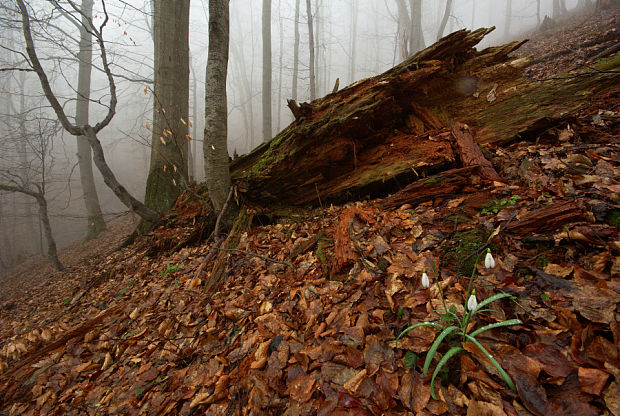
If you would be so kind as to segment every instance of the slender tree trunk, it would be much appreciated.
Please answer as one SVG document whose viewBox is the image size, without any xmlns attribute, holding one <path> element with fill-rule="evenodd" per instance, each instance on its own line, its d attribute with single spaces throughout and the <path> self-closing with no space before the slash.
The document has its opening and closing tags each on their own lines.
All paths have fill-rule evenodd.
<svg viewBox="0 0 620 416">
<path fill-rule="evenodd" d="M 205 121 L 204 138 L 205 178 L 207 185 L 210 199 L 216 212 L 220 212 L 224 206 L 231 184 L 229 168 L 229 157 L 227 147 L 227 107 L 226 84 L 229 43 L 229 0 L 209 0 L 209 41 L 205 88 Z"/>
<path fill-rule="evenodd" d="M 47 251 L 49 257 L 52 261 L 56 269 L 60 271 L 64 270 L 64 267 L 60 261 L 57 254 L 57 249 L 55 241 L 53 237 L 52 231 L 47 208 L 47 202 L 43 195 L 36 198 L 39 205 L 40 217 L 44 232 L 46 237 L 48 250 Z"/>
<path fill-rule="evenodd" d="M 475 24 L 476 4 L 476 0 L 473 0 L 472 3 L 472 16 L 470 28 L 473 30 L 476 28 L 474 26 Z"/>
<path fill-rule="evenodd" d="M 78 57 L 79 64 L 78 71 L 78 80 L 75 123 L 80 126 L 88 124 L 92 62 L 92 37 L 87 28 L 92 17 L 93 0 L 82 0 L 81 8 L 82 18 L 82 24 L 80 28 L 80 37 Z M 83 197 L 88 217 L 88 227 L 86 236 L 87 240 L 95 237 L 101 232 L 107 228 L 101 210 L 93 174 L 91 149 L 87 139 L 82 136 L 77 136 L 77 153 Z"/>
<path fill-rule="evenodd" d="M 410 0 L 410 5 L 412 9 L 411 14 L 411 19 L 412 31 L 414 39 L 413 49 L 411 50 L 411 54 L 413 54 L 424 49 L 426 46 L 423 32 L 422 23 L 422 0 Z"/>
<path fill-rule="evenodd" d="M 552 16 L 554 19 L 558 17 L 559 17 L 560 13 L 561 13 L 560 4 L 560 0 L 553 0 L 553 11 Z"/>
<path fill-rule="evenodd" d="M 452 5 L 452 0 L 447 0 L 445 9 L 444 14 L 439 27 L 437 38 L 437 40 L 441 39 L 443 37 L 445 28 L 451 13 Z"/>
<path fill-rule="evenodd" d="M 541 21 L 540 9 L 541 4 L 541 0 L 537 0 L 537 24 L 540 25 Z"/>
<path fill-rule="evenodd" d="M 321 81 L 319 68 L 320 54 L 320 30 L 322 17 L 320 14 L 321 0 L 316 0 L 315 13 L 313 17 L 313 27 L 315 30 L 315 43 L 314 41 L 315 49 L 315 87 L 316 95 L 321 94 Z"/>
<path fill-rule="evenodd" d="M 243 85 L 243 90 L 245 94 L 244 104 L 243 107 L 248 120 L 248 124 L 246 128 L 248 141 L 247 142 L 248 151 L 252 150 L 254 146 L 253 140 L 254 138 L 254 128 L 253 105 L 253 97 L 250 79 L 248 76 L 244 59 L 245 55 L 243 48 L 243 42 L 229 44 L 233 55 L 233 59 L 236 63 L 236 67 Z"/>
<path fill-rule="evenodd" d="M 186 182 L 188 169 L 187 158 L 188 149 L 189 81 L 189 0 L 156 0 L 154 18 L 154 67 L 153 130 L 150 168 L 146 187 L 145 202 L 146 206 L 162 213 L 167 212 L 174 204 L 182 189 L 182 182 Z"/>
<path fill-rule="evenodd" d="M 279 133 L 281 126 L 282 89 L 283 61 L 283 20 L 281 14 L 281 0 L 279 0 L 278 7 L 279 29 L 279 65 L 278 88 L 278 95 L 276 109 L 277 107 L 277 119 L 276 128 Z"/>
<path fill-rule="evenodd" d="M 271 0 L 263 0 L 262 17 L 263 62 L 262 75 L 262 103 L 263 125 L 263 143 L 272 139 L 272 103 L 271 97 L 272 79 L 271 26 Z"/>
<path fill-rule="evenodd" d="M 309 36 L 309 62 L 310 84 L 310 100 L 312 101 L 316 99 L 315 75 L 314 71 L 315 69 L 314 64 L 315 56 L 314 39 L 313 22 L 311 4 L 311 0 L 306 0 L 306 4 L 307 20 Z"/>
<path fill-rule="evenodd" d="M 192 115 L 190 129 L 191 127 L 191 134 L 192 140 L 190 144 L 190 157 L 188 170 L 190 179 L 191 179 L 198 183 L 197 176 L 197 148 L 196 143 L 198 138 L 197 135 L 198 107 L 198 93 L 197 95 L 198 88 L 197 75 L 192 65 L 191 75 L 192 73 Z"/>
<path fill-rule="evenodd" d="M 397 24 L 398 40 L 400 56 L 400 61 L 404 60 L 410 56 L 409 49 L 410 22 L 409 13 L 406 5 L 405 0 L 396 0 L 397 8 Z"/>
<path fill-rule="evenodd" d="M 39 212 L 40 218 L 48 244 L 48 255 L 57 270 L 64 270 L 64 267 L 58 258 L 56 244 L 52 232 L 47 207 L 47 202 L 45 198 L 44 192 L 40 186 L 38 192 L 33 191 L 25 188 L 0 184 L 0 190 L 27 195 L 34 198 L 37 202 L 39 206 Z"/>
<path fill-rule="evenodd" d="M 512 0 L 506 0 L 506 10 L 505 14 L 504 33 L 504 38 L 509 38 L 510 34 L 510 28 L 512 17 Z"/>
<path fill-rule="evenodd" d="M 351 0 L 351 28 L 350 49 L 349 72 L 348 76 L 349 80 L 349 85 L 355 81 L 356 51 L 357 47 L 356 43 L 357 37 L 357 0 Z"/>
<path fill-rule="evenodd" d="M 291 94 L 292 100 L 297 101 L 298 85 L 299 59 L 299 45 L 300 41 L 299 26 L 300 4 L 300 0 L 296 0 L 295 13 L 294 32 L 294 46 L 293 71 L 292 90 Z"/>
</svg>

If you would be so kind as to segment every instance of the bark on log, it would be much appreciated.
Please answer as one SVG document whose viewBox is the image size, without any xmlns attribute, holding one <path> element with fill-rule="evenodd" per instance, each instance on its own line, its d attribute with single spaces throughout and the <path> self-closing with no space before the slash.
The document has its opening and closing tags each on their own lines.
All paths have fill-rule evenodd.
<svg viewBox="0 0 620 416">
<path fill-rule="evenodd" d="M 304 205 L 351 200 L 369 195 L 384 196 L 425 175 L 461 167 L 452 144 L 454 140 L 448 127 L 457 122 L 467 123 L 476 142 L 505 144 L 518 139 L 535 139 L 538 134 L 588 105 L 594 95 L 619 91 L 620 75 L 617 71 L 593 72 L 587 75 L 531 83 L 521 75 L 532 59 L 513 59 L 508 56 L 523 43 L 518 41 L 477 52 L 474 46 L 493 29 L 483 28 L 472 32 L 463 30 L 451 34 L 381 75 L 359 81 L 341 90 L 309 103 L 293 106 L 296 120 L 273 139 L 232 163 L 231 171 L 242 198 L 256 206 Z M 612 58 L 604 69 L 617 69 L 620 65 L 620 59 Z M 489 177 L 493 173 L 486 166 L 484 176 Z"/>
<path fill-rule="evenodd" d="M 585 220 L 583 209 L 575 202 L 570 201 L 568 202 L 559 202 L 537 210 L 529 212 L 525 216 L 507 227 L 507 231 L 521 235 L 526 235 L 535 232 L 542 232 L 555 230 L 566 224 Z"/>
<path fill-rule="evenodd" d="M 460 123 L 456 123 L 452 128 L 452 133 L 455 138 L 455 147 L 461 161 L 464 166 L 471 166 L 478 165 L 480 168 L 480 174 L 487 179 L 499 179 L 499 175 L 496 171 L 493 166 L 484 156 L 482 152 L 476 143 L 467 125 Z"/>
</svg>

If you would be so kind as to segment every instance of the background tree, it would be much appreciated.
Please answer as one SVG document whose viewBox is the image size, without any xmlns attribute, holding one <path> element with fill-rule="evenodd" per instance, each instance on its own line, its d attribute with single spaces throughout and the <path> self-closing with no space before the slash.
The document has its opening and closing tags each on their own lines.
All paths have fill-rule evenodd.
<svg viewBox="0 0 620 416">
<path fill-rule="evenodd" d="M 357 25 L 358 13 L 357 2 L 356 0 L 352 0 L 350 4 L 351 16 L 351 33 L 349 49 L 350 51 L 349 67 L 349 71 L 348 76 L 350 85 L 355 81 L 356 52 L 357 47 L 356 43 L 357 39 Z"/>
<path fill-rule="evenodd" d="M 154 0 L 154 70 L 153 115 L 151 159 L 146 188 L 145 201 L 146 206 L 160 213 L 165 213 L 173 206 L 182 189 L 182 184 L 187 182 L 188 164 L 188 136 L 189 88 L 189 0 Z"/>
<path fill-rule="evenodd" d="M 229 0 L 209 0 L 209 36 L 208 61 L 206 70 L 205 93 L 205 118 L 204 141 L 205 175 L 209 196 L 215 212 L 220 212 L 224 205 L 231 186 L 231 181 L 229 169 L 229 156 L 227 148 L 227 104 L 226 85 L 229 42 Z"/>
<path fill-rule="evenodd" d="M 314 63 L 315 57 L 314 38 L 313 27 L 313 20 L 312 15 L 311 0 L 306 0 L 307 23 L 308 25 L 309 52 L 310 94 L 310 100 L 312 101 L 316 99 L 315 73 L 315 67 Z"/>
<path fill-rule="evenodd" d="M 512 17 L 512 0 L 506 0 L 506 7 L 504 23 L 504 37 L 507 38 L 510 36 L 510 28 Z"/>
<path fill-rule="evenodd" d="M 52 140 L 58 134 L 60 129 L 57 120 L 28 120 L 26 111 L 14 116 L 20 120 L 18 129 L 14 131 L 5 129 L 5 139 L 23 145 L 19 152 L 24 152 L 27 147 L 28 152 L 21 155 L 19 164 L 12 169 L 8 166 L 0 170 L 0 191 L 20 194 L 34 198 L 39 208 L 39 218 L 47 243 L 47 254 L 57 270 L 63 270 L 64 268 L 57 255 L 57 249 L 50 222 L 46 192 L 52 163 L 51 152 Z"/>
<path fill-rule="evenodd" d="M 293 66 L 292 83 L 292 89 L 291 96 L 294 101 L 297 101 L 298 85 L 299 59 L 299 45 L 300 41 L 299 26 L 300 4 L 300 0 L 296 0 L 295 7 L 294 30 Z"/>
<path fill-rule="evenodd" d="M 262 79 L 262 103 L 263 125 L 263 142 L 269 141 L 272 137 L 272 114 L 271 107 L 272 103 L 271 96 L 272 74 L 271 49 L 271 0 L 263 0 L 262 17 L 263 62 Z"/>
<path fill-rule="evenodd" d="M 88 28 L 89 23 L 92 19 L 93 0 L 82 0 L 81 9 L 81 24 L 77 25 L 80 32 L 79 49 L 77 57 L 79 62 L 78 73 L 78 80 L 75 123 L 79 126 L 88 124 L 90 98 L 92 63 L 92 36 Z M 83 136 L 77 136 L 77 155 L 84 202 L 87 213 L 88 225 L 86 239 L 94 238 L 101 232 L 107 228 L 103 217 L 95 184 L 92 165 L 92 152 L 87 139 Z"/>
<path fill-rule="evenodd" d="M 64 129 L 69 133 L 75 136 L 83 136 L 87 138 L 93 152 L 93 159 L 106 184 L 125 205 L 144 219 L 152 222 L 159 218 L 159 214 L 146 206 L 135 198 L 121 185 L 105 160 L 105 156 L 97 134 L 110 123 L 115 114 L 117 101 L 116 86 L 108 61 L 103 36 L 103 30 L 110 19 L 105 11 L 103 21 L 98 28 L 89 20 L 87 29 L 96 40 L 100 53 L 102 69 L 108 82 L 109 96 L 108 111 L 101 121 L 94 125 L 88 124 L 80 126 L 70 122 L 61 104 L 52 89 L 47 74 L 42 66 L 37 54 L 31 30 L 31 15 L 33 9 L 28 7 L 23 0 L 16 0 L 21 18 L 23 34 L 26 45 L 26 51 L 30 67 L 37 75 L 46 98 Z M 67 0 L 67 4 L 73 11 L 80 10 L 74 2 Z M 58 2 L 53 1 L 54 7 L 61 9 L 68 13 Z"/>
<path fill-rule="evenodd" d="M 446 4 L 443 16 L 438 30 L 437 39 L 438 40 L 442 38 L 444 34 L 445 28 L 451 13 L 452 7 L 452 0 L 446 0 Z"/>
</svg>

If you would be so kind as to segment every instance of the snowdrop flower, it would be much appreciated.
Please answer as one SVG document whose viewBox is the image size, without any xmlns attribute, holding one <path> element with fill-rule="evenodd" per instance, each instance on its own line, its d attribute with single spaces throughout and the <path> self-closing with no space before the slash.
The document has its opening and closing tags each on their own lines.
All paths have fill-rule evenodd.
<svg viewBox="0 0 620 416">
<path fill-rule="evenodd" d="M 485 266 L 487 269 L 491 269 L 495 267 L 495 262 L 490 250 L 491 249 L 487 249 L 487 253 L 485 259 Z"/>
<path fill-rule="evenodd" d="M 470 296 L 468 300 L 467 305 L 468 310 L 473 312 L 477 307 L 478 306 L 477 301 L 475 294 L 475 289 Z"/>
<path fill-rule="evenodd" d="M 426 289 L 429 288 L 430 284 L 430 283 L 429 279 L 425 270 L 424 269 L 421 280 L 422 287 Z"/>
</svg>

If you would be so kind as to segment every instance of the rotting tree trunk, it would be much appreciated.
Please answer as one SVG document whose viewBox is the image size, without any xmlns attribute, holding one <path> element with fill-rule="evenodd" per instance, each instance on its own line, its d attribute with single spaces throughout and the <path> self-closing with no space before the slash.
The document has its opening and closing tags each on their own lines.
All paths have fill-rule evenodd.
<svg viewBox="0 0 620 416">
<path fill-rule="evenodd" d="M 451 128 L 458 122 L 467 124 L 469 133 L 476 142 L 505 144 L 517 139 L 535 139 L 539 133 L 562 122 L 585 106 L 598 94 L 620 91 L 620 74 L 613 71 L 620 66 L 620 59 L 614 57 L 605 63 L 607 72 L 594 72 L 590 75 L 552 79 L 542 82 L 531 82 L 521 75 L 531 59 L 507 57 L 524 42 L 515 42 L 477 52 L 473 47 L 493 29 L 479 29 L 472 32 L 461 30 L 450 35 L 379 76 L 363 80 L 311 103 L 289 104 L 297 119 L 273 139 L 233 163 L 231 170 L 241 198 L 257 206 L 300 205 L 347 201 L 370 196 L 385 196 L 426 175 L 466 166 L 468 162 L 461 160 Z"/>
</svg>

